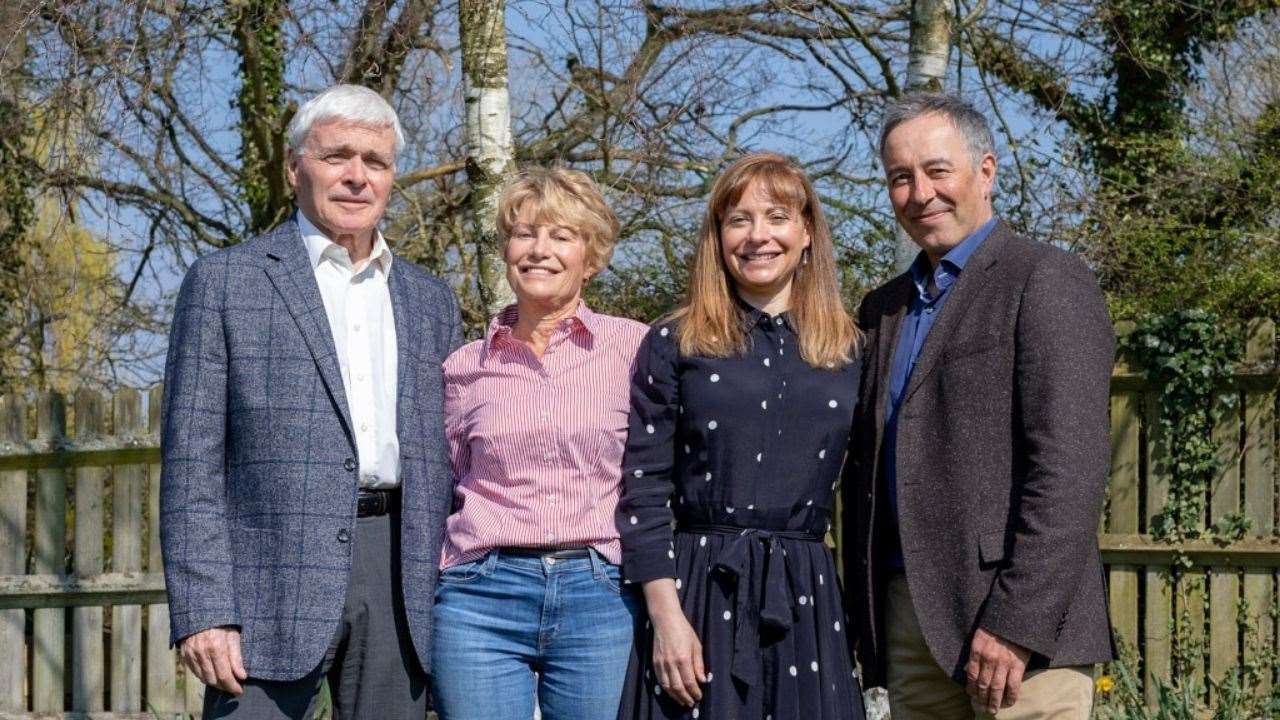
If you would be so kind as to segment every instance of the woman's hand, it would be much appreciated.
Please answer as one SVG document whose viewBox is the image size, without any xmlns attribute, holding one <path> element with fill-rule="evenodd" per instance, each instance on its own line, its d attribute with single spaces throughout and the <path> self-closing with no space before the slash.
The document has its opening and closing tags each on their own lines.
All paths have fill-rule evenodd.
<svg viewBox="0 0 1280 720">
<path fill-rule="evenodd" d="M 681 609 L 674 582 L 669 577 L 644 583 L 644 594 L 654 632 L 652 664 L 659 684 L 671 697 L 686 707 L 692 707 L 702 699 L 701 683 L 706 682 L 701 642 Z"/>
</svg>

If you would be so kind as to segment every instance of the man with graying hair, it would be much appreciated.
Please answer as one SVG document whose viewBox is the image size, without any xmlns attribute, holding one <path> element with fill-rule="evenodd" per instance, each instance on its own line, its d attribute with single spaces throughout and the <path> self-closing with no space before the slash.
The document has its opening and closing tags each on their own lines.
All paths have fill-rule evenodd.
<svg viewBox="0 0 1280 720">
<path fill-rule="evenodd" d="M 433 599 L 443 528 L 451 496 L 442 422 L 441 362 L 462 340 L 458 304 L 448 285 L 394 255 L 377 228 L 387 204 L 404 139 L 396 113 L 382 97 L 367 88 L 340 84 L 305 103 L 288 126 L 288 178 L 295 191 L 297 212 L 274 230 L 196 260 L 186 275 L 177 300 L 166 367 L 162 430 L 161 535 L 173 641 L 190 671 L 206 683 L 204 717 L 300 718 L 312 715 L 322 680 L 328 679 L 336 718 L 419 719 L 425 717 Z"/>
<path fill-rule="evenodd" d="M 994 216 L 991 199 L 997 163 L 988 121 L 968 103 L 944 94 L 908 95 L 887 110 L 880 146 L 891 203 L 898 221 L 921 249 L 909 270 L 866 296 L 858 320 L 866 335 L 864 371 L 845 479 L 845 558 L 851 613 L 860 625 L 858 648 L 866 685 L 887 685 L 893 720 L 970 718 L 1086 720 L 1092 705 L 1092 665 L 1115 658 L 1096 534 L 1109 464 L 1108 401 L 1115 339 L 1103 297 L 1093 275 L 1077 257 L 1050 245 L 1026 239 Z"/>
</svg>

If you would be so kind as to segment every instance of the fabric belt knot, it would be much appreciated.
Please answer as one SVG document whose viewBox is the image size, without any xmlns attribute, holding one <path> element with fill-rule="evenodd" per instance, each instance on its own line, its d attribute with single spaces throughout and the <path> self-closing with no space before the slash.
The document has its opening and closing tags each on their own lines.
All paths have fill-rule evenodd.
<svg viewBox="0 0 1280 720">
<path fill-rule="evenodd" d="M 790 531 L 711 525 L 681 527 L 686 532 L 708 533 L 732 537 L 724 546 L 712 568 L 733 577 L 734 584 L 734 636 L 731 673 L 736 680 L 749 685 L 759 683 L 762 673 L 761 660 L 759 651 L 761 629 L 785 633 L 793 626 L 796 603 L 792 588 L 790 563 L 780 541 L 785 538 L 821 542 L 822 536 L 800 531 Z"/>
</svg>

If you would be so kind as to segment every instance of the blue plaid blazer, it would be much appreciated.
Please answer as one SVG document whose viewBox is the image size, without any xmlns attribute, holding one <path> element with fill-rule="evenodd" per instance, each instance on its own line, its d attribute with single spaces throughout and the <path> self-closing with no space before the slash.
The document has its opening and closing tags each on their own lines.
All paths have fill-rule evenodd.
<svg viewBox="0 0 1280 720">
<path fill-rule="evenodd" d="M 211 626 L 240 626 L 245 667 L 251 677 L 272 680 L 297 679 L 317 667 L 339 624 L 349 573 L 357 491 L 356 448 L 336 352 L 319 289 L 299 229 L 291 219 L 261 236 L 200 258 L 187 273 L 178 296 L 166 364 L 162 422 L 161 537 L 173 642 Z M 398 342 L 398 435 L 401 452 L 402 499 L 401 566 L 403 597 L 413 643 L 424 668 L 429 671 L 432 606 L 444 521 L 452 500 L 443 426 L 441 362 L 462 341 L 458 301 L 447 285 L 406 261 L 394 262 L 388 280 Z"/>
</svg>

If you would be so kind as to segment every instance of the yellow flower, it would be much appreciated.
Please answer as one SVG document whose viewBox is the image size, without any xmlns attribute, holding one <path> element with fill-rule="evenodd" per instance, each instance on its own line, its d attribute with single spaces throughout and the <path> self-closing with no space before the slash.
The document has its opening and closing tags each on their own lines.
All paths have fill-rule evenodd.
<svg viewBox="0 0 1280 720">
<path fill-rule="evenodd" d="M 1104 694 L 1111 692 L 1114 689 L 1115 685 L 1113 678 L 1108 675 L 1102 675 L 1097 679 L 1095 684 L 1098 692 Z"/>
</svg>

